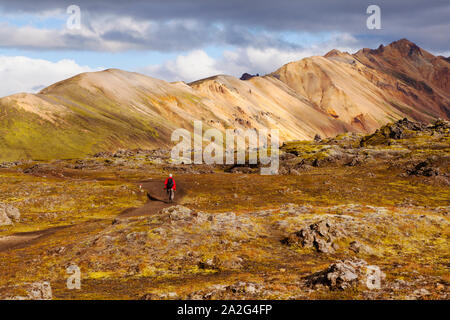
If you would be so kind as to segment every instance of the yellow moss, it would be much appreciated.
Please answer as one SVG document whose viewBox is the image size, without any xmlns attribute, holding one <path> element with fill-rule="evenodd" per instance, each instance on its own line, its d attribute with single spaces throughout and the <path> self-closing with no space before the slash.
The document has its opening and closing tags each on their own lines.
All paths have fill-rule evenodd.
<svg viewBox="0 0 450 320">
<path fill-rule="evenodd" d="M 89 272 L 88 274 L 88 278 L 91 279 L 102 279 L 109 278 L 113 277 L 115 273 L 114 272 L 106 271 L 99 271 L 97 272 Z"/>
</svg>

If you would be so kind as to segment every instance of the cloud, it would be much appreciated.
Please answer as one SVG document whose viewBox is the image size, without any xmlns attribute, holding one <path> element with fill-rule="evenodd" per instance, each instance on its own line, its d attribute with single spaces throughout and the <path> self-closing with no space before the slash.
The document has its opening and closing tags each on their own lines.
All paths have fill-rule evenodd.
<svg viewBox="0 0 450 320">
<path fill-rule="evenodd" d="M 0 46 L 43 49 L 48 48 L 63 48 L 102 51 L 126 50 L 185 51 L 200 49 L 207 45 L 229 45 L 245 47 L 251 45 L 261 47 L 293 47 L 297 44 L 280 40 L 280 35 L 284 32 L 335 32 L 352 34 L 370 47 L 402 38 L 407 38 L 430 50 L 445 51 L 450 50 L 450 44 L 445 37 L 450 29 L 450 2 L 438 0 L 427 1 L 415 0 L 378 0 L 377 3 L 381 8 L 382 30 L 367 30 L 366 25 L 367 14 L 366 9 L 373 1 L 349 0 L 345 1 L 325 0 L 320 1 L 310 0 L 299 1 L 285 0 L 238 0 L 216 1 L 192 0 L 154 0 L 150 1 L 130 0 L 125 2 L 101 0 L 77 0 L 76 4 L 80 6 L 82 15 L 83 31 L 78 34 L 54 30 L 46 34 L 45 40 L 40 47 L 31 36 L 16 39 L 15 32 L 19 32 L 21 27 L 8 31 L 13 37 L 0 36 Z M 58 0 L 40 0 L 38 7 L 33 0 L 0 1 L 0 9 L 10 15 L 30 14 L 48 16 L 49 12 L 61 12 L 74 1 Z M 56 39 L 56 46 L 51 43 L 52 36 Z"/>
<path fill-rule="evenodd" d="M 28 25 L 19 27 L 4 23 L 0 25 L 0 47 L 33 50 L 53 50 L 108 51 L 113 52 L 132 49 L 139 47 L 128 38 L 126 42 L 122 39 L 108 39 L 108 33 L 115 32 L 123 32 L 120 28 L 120 21 L 116 21 L 116 29 L 107 29 L 111 25 L 105 24 L 106 29 L 99 30 L 84 27 L 79 30 L 70 30 L 65 28 L 59 29 L 45 29 L 33 27 Z M 136 34 L 136 30 L 130 29 L 130 33 Z M 128 25 L 132 28 L 134 26 Z"/>
<path fill-rule="evenodd" d="M 236 48 L 233 50 L 225 50 L 221 56 L 215 59 L 202 50 L 195 50 L 190 52 L 186 55 L 179 55 L 175 59 L 167 61 L 159 65 L 150 65 L 139 69 L 138 71 L 153 77 L 160 78 L 169 81 L 184 81 L 189 82 L 219 74 L 229 74 L 239 78 L 244 72 L 264 74 L 271 73 L 287 63 L 315 55 L 322 55 L 333 49 L 337 49 L 343 51 L 354 52 L 359 49 L 357 46 L 357 40 L 349 34 L 335 34 L 328 41 L 313 45 L 308 48 L 287 48 L 267 47 L 265 48 L 250 46 L 243 48 Z"/>
<path fill-rule="evenodd" d="M 55 62 L 39 59 L 33 59 L 21 56 L 0 56 L 0 79 L 2 79 L 2 84 L 0 87 L 0 97 L 20 92 L 36 92 L 43 88 L 56 82 L 83 72 L 95 71 L 86 66 L 81 66 L 77 64 L 72 60 L 65 59 Z"/>
<path fill-rule="evenodd" d="M 80 29 L 71 30 L 62 25 L 60 29 L 50 28 L 38 28 L 30 25 L 16 26 L 6 23 L 0 23 L 0 47 L 39 50 L 82 50 L 114 52 L 132 50 L 148 50 L 166 52 L 184 51 L 214 45 L 252 45 L 258 47 L 274 46 L 296 48 L 297 44 L 281 39 L 279 33 L 267 32 L 256 32 L 235 26 L 225 27 L 221 25 L 201 22 L 191 19 L 175 19 L 164 21 L 140 21 L 128 16 L 104 15 L 96 18 L 84 19 Z"/>
<path fill-rule="evenodd" d="M 217 61 L 211 57 L 203 50 L 195 50 L 185 55 L 179 55 L 173 60 L 166 61 L 165 63 L 158 65 L 150 65 L 142 68 L 138 71 L 151 76 L 169 81 L 185 81 L 189 82 L 221 73 L 223 73 L 223 69 L 219 68 Z"/>
</svg>

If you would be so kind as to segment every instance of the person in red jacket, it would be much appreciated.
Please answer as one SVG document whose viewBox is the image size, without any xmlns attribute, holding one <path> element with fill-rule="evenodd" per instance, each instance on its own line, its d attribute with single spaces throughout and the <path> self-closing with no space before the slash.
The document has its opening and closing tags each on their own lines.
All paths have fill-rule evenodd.
<svg viewBox="0 0 450 320">
<path fill-rule="evenodd" d="M 174 196 L 174 194 L 176 190 L 176 185 L 175 181 L 172 176 L 172 174 L 169 174 L 169 176 L 165 181 L 165 185 L 164 190 L 165 188 L 169 198 L 169 202 L 173 202 Z"/>
</svg>

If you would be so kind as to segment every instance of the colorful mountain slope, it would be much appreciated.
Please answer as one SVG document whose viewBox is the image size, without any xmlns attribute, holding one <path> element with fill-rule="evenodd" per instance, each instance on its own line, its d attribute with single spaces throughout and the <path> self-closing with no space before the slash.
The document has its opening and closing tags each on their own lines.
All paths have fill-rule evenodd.
<svg viewBox="0 0 450 320">
<path fill-rule="evenodd" d="M 426 123 L 437 118 L 449 119 L 450 101 L 450 63 L 442 57 L 436 57 L 406 40 L 401 40 L 375 50 L 363 49 L 353 55 L 334 50 L 322 57 L 315 56 L 287 64 L 271 74 L 262 77 L 256 76 L 246 80 L 224 75 L 215 76 L 188 84 L 182 82 L 172 83 L 135 73 L 114 69 L 91 73 L 84 73 L 51 85 L 37 94 L 22 93 L 0 99 L 0 160 L 74 158 L 106 150 L 166 147 L 171 145 L 171 133 L 176 127 L 192 130 L 193 120 L 202 120 L 205 128 L 212 127 L 224 130 L 228 128 L 244 129 L 278 128 L 282 141 L 313 138 L 317 134 L 325 137 L 348 131 L 369 133 L 390 121 L 406 117 Z"/>
</svg>

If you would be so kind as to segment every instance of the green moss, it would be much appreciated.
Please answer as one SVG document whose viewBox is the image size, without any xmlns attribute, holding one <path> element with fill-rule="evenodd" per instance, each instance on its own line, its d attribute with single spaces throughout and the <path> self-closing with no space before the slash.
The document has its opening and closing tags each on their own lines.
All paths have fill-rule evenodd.
<svg viewBox="0 0 450 320">
<path fill-rule="evenodd" d="M 310 154 L 315 153 L 320 150 L 325 146 L 321 145 L 317 145 L 310 141 L 294 141 L 292 142 L 287 142 L 283 145 L 281 149 L 286 152 L 288 153 L 292 153 L 298 155 Z"/>
<path fill-rule="evenodd" d="M 106 99 L 94 98 L 90 92 L 82 92 L 86 96 L 79 97 L 75 95 L 62 98 L 58 97 L 52 97 L 55 102 L 65 102 L 72 112 L 61 115 L 56 115 L 54 121 L 43 119 L 36 114 L 27 112 L 14 106 L 3 106 L 6 116 L 0 118 L 0 161 L 6 161 L 17 160 L 22 158 L 47 160 L 52 159 L 79 158 L 107 149 L 128 148 L 134 148 L 154 145 L 159 135 L 149 122 L 148 117 L 144 118 L 140 114 Z M 92 106 L 80 101 L 88 101 L 96 99 Z"/>
</svg>

